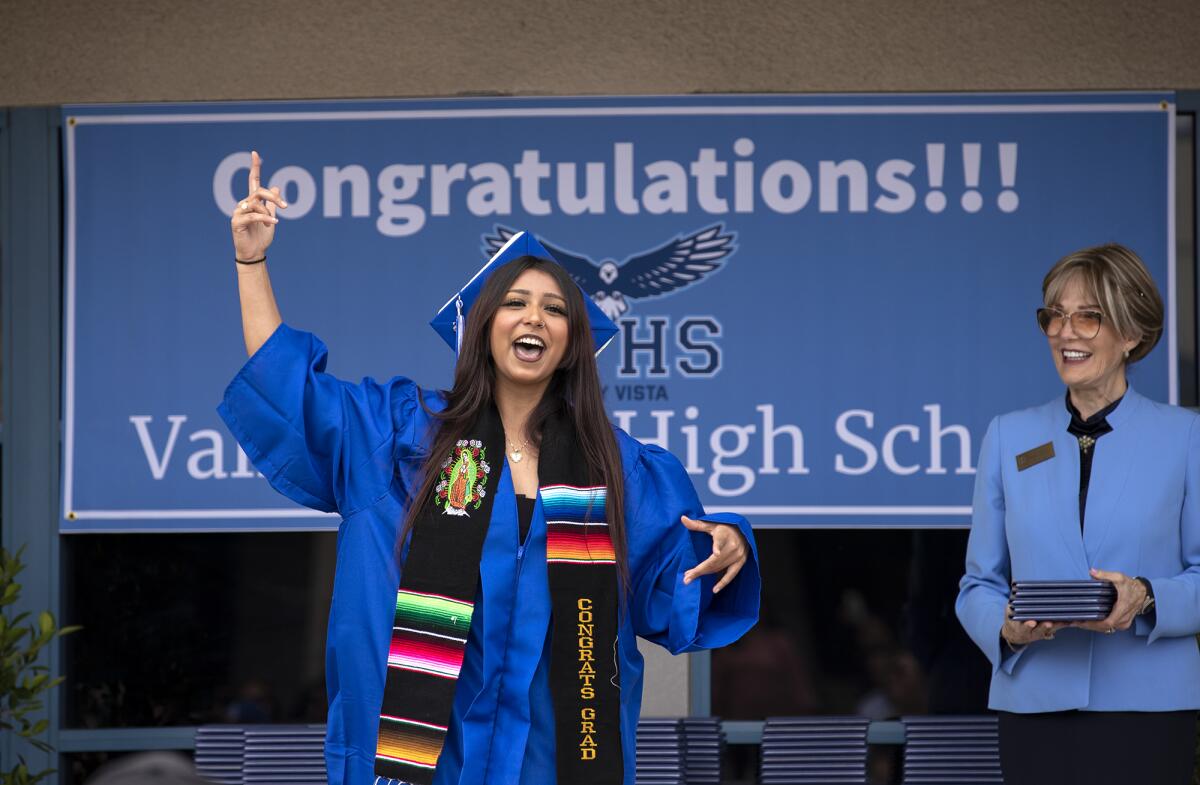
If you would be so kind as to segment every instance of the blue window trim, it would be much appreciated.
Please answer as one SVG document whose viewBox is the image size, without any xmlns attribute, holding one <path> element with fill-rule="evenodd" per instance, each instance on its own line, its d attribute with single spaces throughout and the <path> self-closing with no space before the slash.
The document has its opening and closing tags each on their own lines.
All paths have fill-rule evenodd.
<svg viewBox="0 0 1200 785">
<path fill-rule="evenodd" d="M 25 545 L 22 597 L 17 610 L 50 610 L 60 619 L 58 509 L 60 455 L 59 434 L 61 303 L 61 214 L 59 110 L 55 107 L 0 110 L 0 316 L 3 326 L 3 354 L 4 458 L 0 489 L 0 539 L 8 550 Z M 43 753 L 9 733 L 0 735 L 0 761 L 7 769 L 19 754 L 34 772 L 58 765 L 56 755 Z M 50 721 L 46 740 L 54 746 L 59 740 L 62 690 L 56 691 L 39 717 Z M 53 673 L 61 673 L 61 648 L 52 646 L 46 660 Z"/>
<path fill-rule="evenodd" d="M 1191 157 L 1191 183 L 1182 182 L 1183 172 L 1178 172 L 1176 186 L 1177 304 L 1179 348 L 1179 368 L 1192 370 L 1189 379 L 1180 378 L 1180 404 L 1193 407 L 1200 406 L 1200 152 L 1197 148 L 1200 134 L 1200 90 L 1180 91 L 1176 95 L 1176 113 L 1191 115 L 1190 150 L 1186 151 Z M 1185 214 L 1190 202 L 1190 214 Z"/>
</svg>

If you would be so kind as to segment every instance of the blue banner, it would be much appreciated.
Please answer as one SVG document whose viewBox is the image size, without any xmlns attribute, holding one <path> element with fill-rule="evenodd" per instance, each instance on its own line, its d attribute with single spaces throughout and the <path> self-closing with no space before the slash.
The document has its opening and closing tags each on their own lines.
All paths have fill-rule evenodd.
<svg viewBox="0 0 1200 785">
<path fill-rule="evenodd" d="M 289 202 L 270 252 L 273 281 L 286 322 L 319 335 L 331 348 L 330 371 L 343 378 L 410 376 L 426 387 L 448 385 L 453 357 L 428 325 L 431 316 L 512 230 L 529 229 L 557 254 L 622 329 L 599 359 L 611 418 L 635 437 L 664 445 L 682 460 L 708 508 L 745 513 L 758 526 L 966 526 L 980 438 L 992 416 L 1063 394 L 1035 315 L 1043 274 L 1066 252 L 1112 240 L 1136 249 L 1173 306 L 1173 97 L 1170 93 L 964 96 L 702 96 L 671 98 L 526 99 L 69 107 L 64 110 L 66 209 L 63 531 L 333 528 L 339 519 L 295 507 L 269 489 L 222 425 L 213 408 L 244 357 L 228 218 L 245 189 L 250 149 L 264 155 L 264 183 L 282 188 Z M 1153 399 L 1175 402 L 1174 307 L 1168 306 L 1169 335 L 1131 374 L 1131 383 Z"/>
</svg>

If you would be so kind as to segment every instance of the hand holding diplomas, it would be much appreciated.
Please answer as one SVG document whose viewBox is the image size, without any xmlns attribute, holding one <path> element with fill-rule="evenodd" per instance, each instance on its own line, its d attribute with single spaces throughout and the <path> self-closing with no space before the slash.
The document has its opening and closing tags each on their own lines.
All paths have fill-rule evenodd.
<svg viewBox="0 0 1200 785">
<path fill-rule="evenodd" d="M 1076 623 L 1079 627 L 1096 632 L 1111 633 L 1115 631 L 1128 629 L 1132 624 L 1135 617 L 1141 613 L 1146 602 L 1148 594 L 1141 581 L 1119 572 L 1109 572 L 1092 568 L 1090 573 L 1094 579 L 1110 581 L 1116 589 L 1117 596 L 1110 614 L 1104 620 Z"/>
<path fill-rule="evenodd" d="M 1000 634 L 1011 646 L 1022 646 L 1036 641 L 1053 639 L 1056 632 L 1065 627 L 1072 625 L 1068 622 L 1056 622 L 1046 621 L 1040 622 L 1032 620 L 1024 621 L 1016 621 L 1011 618 L 1013 612 L 1010 605 L 1006 610 L 1006 618 Z"/>
</svg>

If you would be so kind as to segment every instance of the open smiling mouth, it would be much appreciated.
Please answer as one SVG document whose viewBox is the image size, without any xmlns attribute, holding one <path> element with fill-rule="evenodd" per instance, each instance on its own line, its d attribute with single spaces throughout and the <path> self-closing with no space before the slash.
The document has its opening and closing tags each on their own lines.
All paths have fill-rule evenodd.
<svg viewBox="0 0 1200 785">
<path fill-rule="evenodd" d="M 513 345 L 515 353 L 518 359 L 525 362 L 535 362 L 541 359 L 546 349 L 544 341 L 536 336 L 527 335 L 522 336 L 515 340 Z"/>
<path fill-rule="evenodd" d="M 1084 362 L 1092 357 L 1091 353 L 1078 350 L 1071 350 L 1065 349 L 1061 351 L 1061 355 L 1065 364 L 1076 364 Z"/>
</svg>

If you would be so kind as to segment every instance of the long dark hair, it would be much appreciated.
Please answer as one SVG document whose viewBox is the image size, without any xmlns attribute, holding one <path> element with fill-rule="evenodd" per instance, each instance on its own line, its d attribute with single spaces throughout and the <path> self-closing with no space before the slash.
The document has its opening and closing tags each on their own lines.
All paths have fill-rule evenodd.
<svg viewBox="0 0 1200 785">
<path fill-rule="evenodd" d="M 430 450 L 422 466 L 420 490 L 410 498 L 409 508 L 398 538 L 397 554 L 403 546 L 421 510 L 432 495 L 443 459 L 450 453 L 457 440 L 464 437 L 484 408 L 493 405 L 496 369 L 489 346 L 493 317 L 516 280 L 527 270 L 537 270 L 552 276 L 567 301 L 568 339 L 566 351 L 525 428 L 531 445 L 540 446 L 544 427 L 549 419 L 563 412 L 573 423 L 591 483 L 601 483 L 607 487 L 606 515 L 622 586 L 629 588 L 623 500 L 623 471 L 615 434 L 606 416 L 584 296 L 576 283 L 559 264 L 541 257 L 523 256 L 501 266 L 490 275 L 469 312 L 451 391 L 443 392 L 446 404 L 441 412 L 431 412 L 438 422 Z"/>
</svg>

